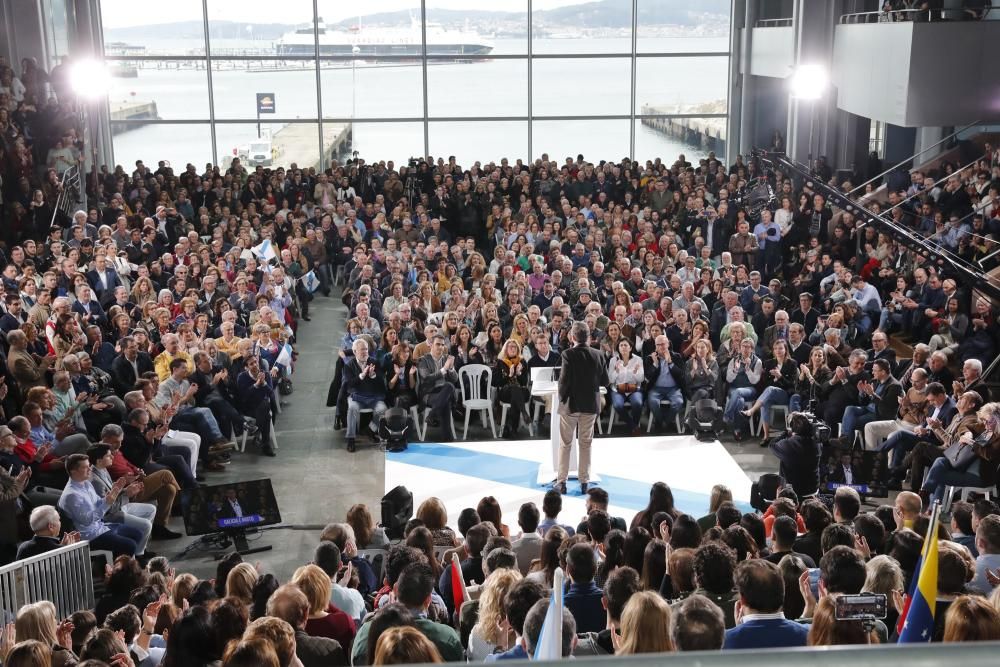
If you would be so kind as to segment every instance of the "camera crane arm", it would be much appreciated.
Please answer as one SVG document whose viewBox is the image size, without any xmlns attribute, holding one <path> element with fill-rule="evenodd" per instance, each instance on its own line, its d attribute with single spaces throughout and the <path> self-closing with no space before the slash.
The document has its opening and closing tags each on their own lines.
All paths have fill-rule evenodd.
<svg viewBox="0 0 1000 667">
<path fill-rule="evenodd" d="M 1000 305 L 1000 285 L 976 266 L 966 261 L 949 250 L 928 240 L 914 231 L 878 214 L 872 212 L 834 188 L 828 185 L 811 173 L 808 167 L 789 158 L 786 154 L 756 149 L 750 154 L 765 164 L 801 178 L 808 189 L 823 196 L 827 201 L 852 214 L 863 224 L 870 225 L 887 235 L 911 251 L 930 261 L 960 284 L 972 290 L 977 290 Z"/>
</svg>

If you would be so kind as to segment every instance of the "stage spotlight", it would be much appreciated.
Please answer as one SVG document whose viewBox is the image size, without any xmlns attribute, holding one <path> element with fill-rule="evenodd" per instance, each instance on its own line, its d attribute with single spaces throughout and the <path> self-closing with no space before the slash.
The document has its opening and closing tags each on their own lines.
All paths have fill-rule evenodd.
<svg viewBox="0 0 1000 667">
<path fill-rule="evenodd" d="M 106 66 L 102 61 L 87 59 L 74 63 L 70 71 L 70 79 L 72 87 L 79 97 L 89 99 L 98 99 L 106 95 L 111 85 L 111 76 Z"/>
<path fill-rule="evenodd" d="M 822 65 L 814 64 L 800 64 L 791 75 L 789 82 L 791 96 L 798 99 L 811 100 L 819 99 L 824 93 L 828 85 L 829 78 L 826 70 Z"/>
</svg>

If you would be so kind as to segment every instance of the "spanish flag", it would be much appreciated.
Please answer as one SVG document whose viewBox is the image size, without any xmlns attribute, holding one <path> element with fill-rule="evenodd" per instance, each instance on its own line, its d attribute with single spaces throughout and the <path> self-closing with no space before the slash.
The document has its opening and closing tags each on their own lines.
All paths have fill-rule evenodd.
<svg viewBox="0 0 1000 667">
<path fill-rule="evenodd" d="M 914 578 L 915 583 L 901 615 L 898 643 L 926 643 L 931 641 L 934 631 L 934 619 L 938 582 L 938 526 L 940 511 L 940 505 L 936 503 L 932 509 L 931 518 L 924 541 L 924 545 Z"/>
</svg>

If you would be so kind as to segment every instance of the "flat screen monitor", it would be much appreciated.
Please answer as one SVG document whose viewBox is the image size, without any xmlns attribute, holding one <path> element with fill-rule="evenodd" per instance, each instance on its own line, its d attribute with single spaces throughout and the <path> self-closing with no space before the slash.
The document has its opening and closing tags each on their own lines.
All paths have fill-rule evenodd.
<svg viewBox="0 0 1000 667">
<path fill-rule="evenodd" d="M 188 509 L 184 515 L 185 528 L 188 535 L 201 535 L 223 531 L 238 531 L 281 523 L 281 517 L 270 480 L 265 479 L 199 487 L 193 491 Z"/>
</svg>

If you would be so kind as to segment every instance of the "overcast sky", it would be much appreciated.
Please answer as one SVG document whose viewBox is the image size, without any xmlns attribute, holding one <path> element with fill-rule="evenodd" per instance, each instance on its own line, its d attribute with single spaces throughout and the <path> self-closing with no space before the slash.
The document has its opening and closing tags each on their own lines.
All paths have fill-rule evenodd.
<svg viewBox="0 0 1000 667">
<path fill-rule="evenodd" d="M 101 0 L 103 23 L 105 28 L 116 28 L 201 19 L 202 0 L 172 0 L 167 3 L 131 0 Z M 208 0 L 210 20 L 226 20 L 251 23 L 307 23 L 311 20 L 312 0 L 286 0 L 282 3 L 271 0 Z M 341 0 L 319 0 L 319 13 L 327 22 L 337 22 L 357 15 L 358 4 Z M 409 9 L 419 14 L 419 0 L 370 0 L 364 4 L 366 14 Z M 428 0 L 428 8 L 471 9 L 478 5 L 467 0 Z M 526 12 L 527 0 L 505 0 L 493 5 L 479 5 L 482 9 L 518 11 Z M 532 6 L 536 11 L 583 3 L 590 0 L 533 0 Z"/>
</svg>

